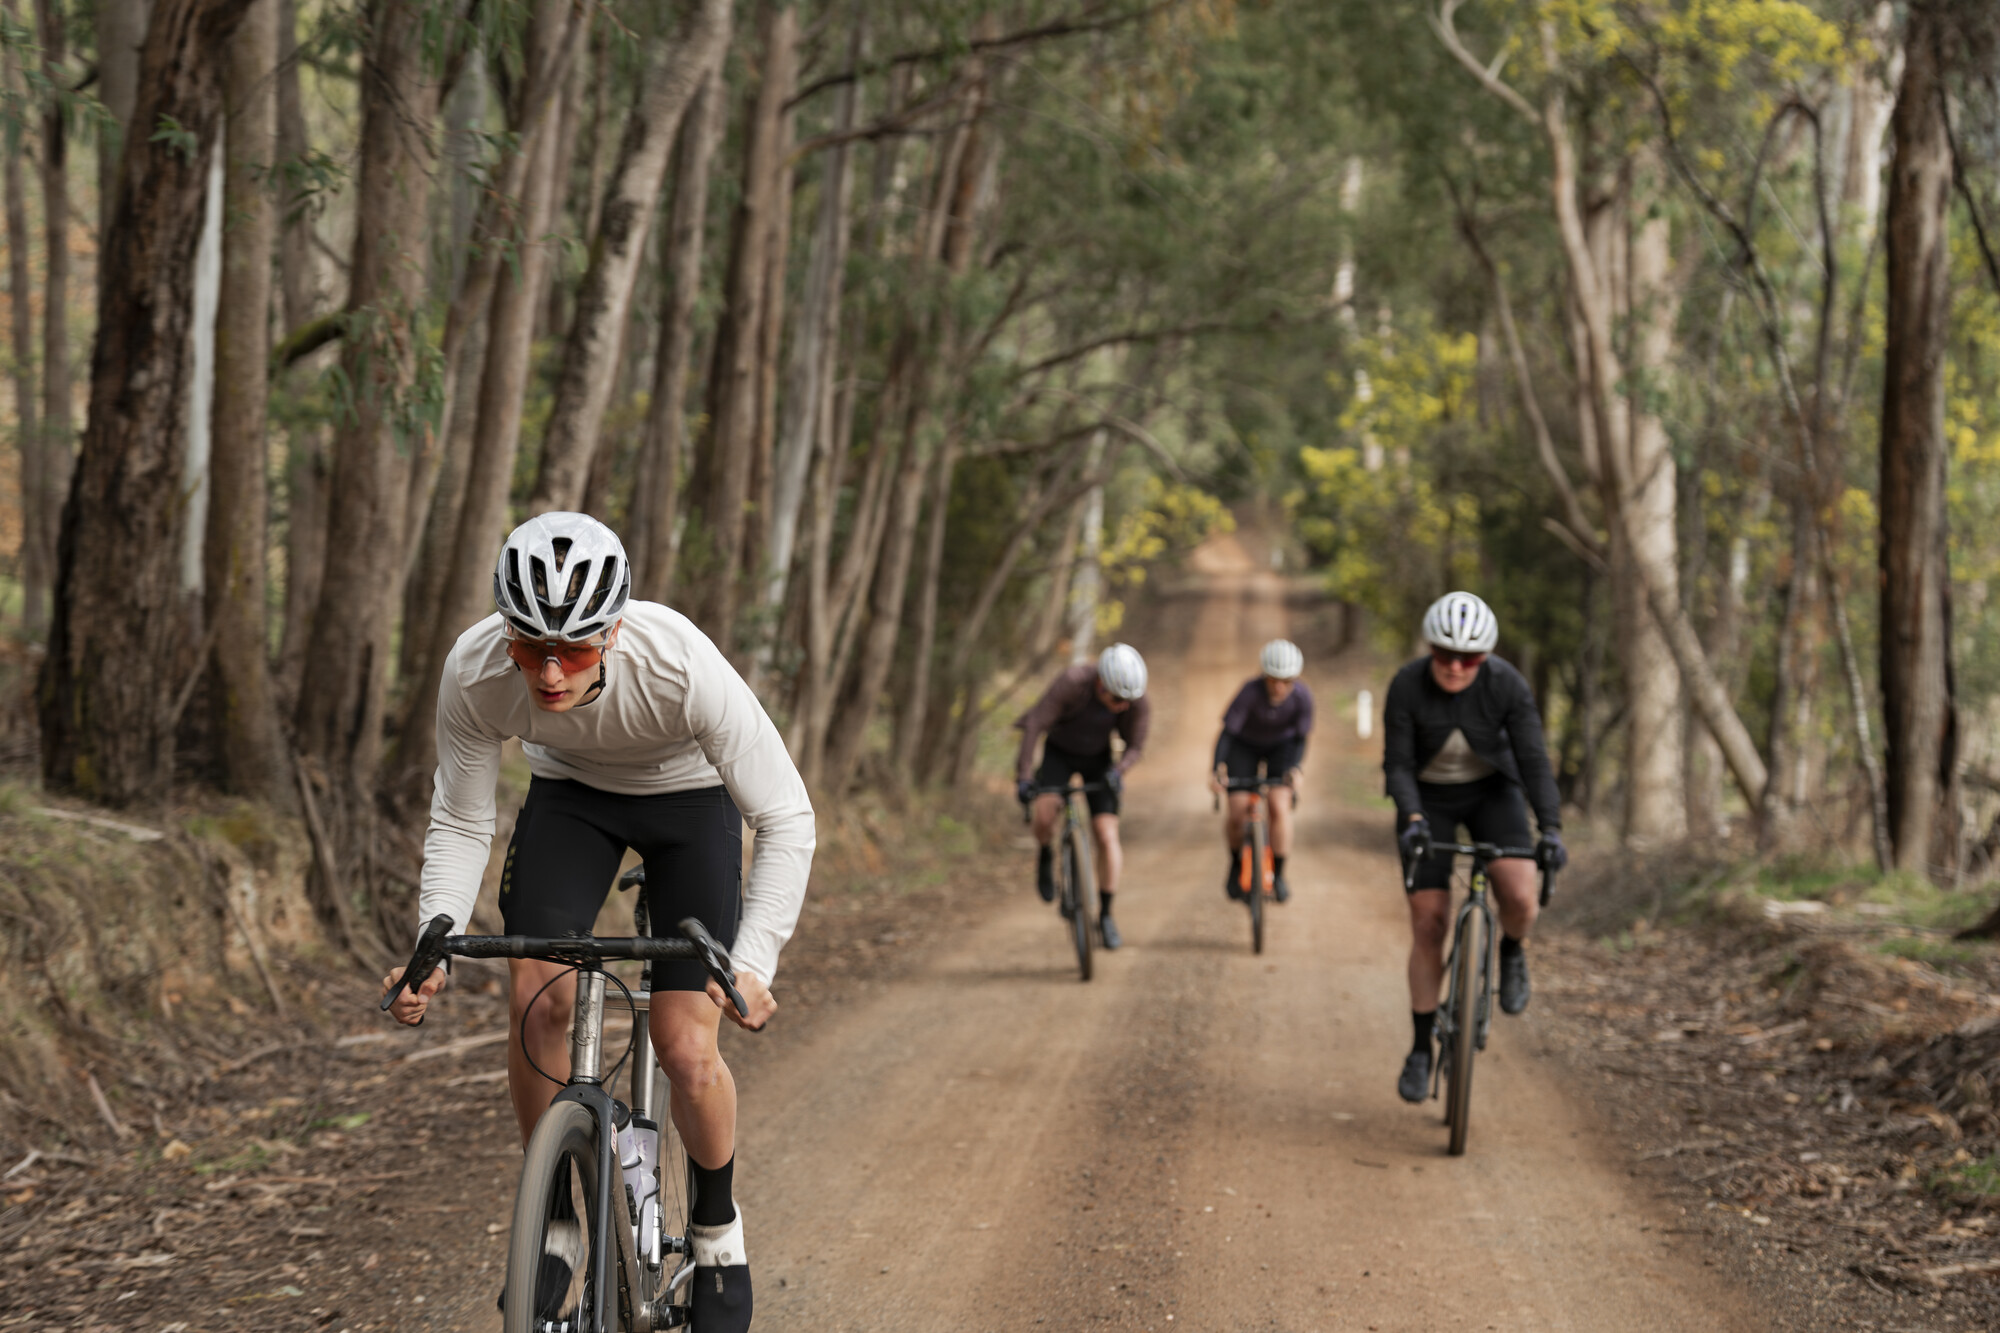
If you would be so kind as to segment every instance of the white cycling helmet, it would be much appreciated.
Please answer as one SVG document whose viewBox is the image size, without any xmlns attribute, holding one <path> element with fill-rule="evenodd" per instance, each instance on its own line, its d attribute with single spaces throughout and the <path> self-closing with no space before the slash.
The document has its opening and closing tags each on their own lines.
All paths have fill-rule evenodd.
<svg viewBox="0 0 2000 1333">
<path fill-rule="evenodd" d="M 1099 657 L 1097 669 L 1100 681 L 1114 697 L 1134 702 L 1144 696 L 1147 684 L 1147 670 L 1143 659 L 1136 649 L 1122 643 L 1116 643 L 1106 648 Z"/>
<path fill-rule="evenodd" d="M 1293 680 L 1301 674 L 1303 667 L 1303 653 L 1297 646 L 1287 639 L 1273 639 L 1263 647 L 1260 663 L 1262 675 L 1278 680 Z"/>
<path fill-rule="evenodd" d="M 1498 639 L 1497 619 L 1489 606 L 1479 597 L 1468 592 L 1454 591 L 1435 601 L 1424 616 L 1423 635 L 1431 645 L 1453 651 L 1469 653 L 1486 653 L 1492 650 Z"/>
<path fill-rule="evenodd" d="M 581 641 L 606 631 L 625 607 L 632 589 L 629 562 L 619 537 L 604 523 L 582 513 L 549 512 L 527 520 L 510 534 L 499 553 L 493 580 L 496 606 L 516 632 L 527 637 Z"/>
</svg>

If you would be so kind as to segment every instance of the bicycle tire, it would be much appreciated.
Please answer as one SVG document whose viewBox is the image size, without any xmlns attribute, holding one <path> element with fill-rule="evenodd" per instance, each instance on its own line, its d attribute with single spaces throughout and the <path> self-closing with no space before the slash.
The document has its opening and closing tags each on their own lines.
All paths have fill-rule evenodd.
<svg viewBox="0 0 2000 1333">
<path fill-rule="evenodd" d="M 1081 845 L 1082 839 L 1075 825 L 1071 824 L 1065 834 L 1065 856 L 1068 879 L 1075 897 L 1070 924 L 1081 980 L 1087 983 L 1093 978 L 1090 906 L 1094 896 L 1094 869 L 1088 848 Z"/>
<path fill-rule="evenodd" d="M 593 1295 L 587 1277 L 597 1239 L 590 1234 L 590 1201 L 595 1195 L 597 1164 L 597 1120 L 591 1109 L 574 1101 L 558 1101 L 540 1118 L 527 1146 L 513 1215 L 503 1300 L 503 1333 L 534 1333 L 537 1322 L 538 1290 L 553 1192 L 559 1182 L 567 1188 L 569 1174 L 558 1170 L 566 1158 L 571 1164 L 581 1188 L 582 1205 L 576 1209 L 584 1240 L 584 1251 L 572 1273 L 571 1292 L 579 1309 L 589 1308 Z"/>
<path fill-rule="evenodd" d="M 1469 1129 L 1473 1065 L 1477 1049 L 1476 1032 L 1478 1001 L 1479 956 L 1489 946 L 1484 937 L 1482 915 L 1476 911 L 1464 911 L 1454 950 L 1454 966 L 1451 991 L 1452 1045 L 1447 1091 L 1447 1121 L 1450 1133 L 1448 1154 L 1459 1157 L 1466 1151 Z"/>
<path fill-rule="evenodd" d="M 670 1082 L 657 1067 L 654 1072 L 656 1086 L 669 1087 L 669 1097 L 659 1097 L 654 1100 L 661 1126 L 659 1167 L 660 1179 L 661 1226 L 663 1237 L 686 1241 L 690 1234 L 693 1193 L 692 1167 L 669 1109 Z M 655 1294 L 662 1309 L 679 1308 L 684 1314 L 679 1324 L 655 1321 L 654 1328 L 687 1326 L 692 1287 L 692 1252 L 684 1254 L 663 1253 Z M 684 1266 L 690 1270 L 684 1280 L 674 1285 Z"/>
<path fill-rule="evenodd" d="M 1248 901 L 1252 931 L 1253 953 L 1261 955 L 1264 950 L 1265 930 L 1266 864 L 1264 834 L 1261 821 L 1254 819 L 1250 822 L 1249 837 L 1245 845 L 1245 853 L 1249 856 Z"/>
</svg>

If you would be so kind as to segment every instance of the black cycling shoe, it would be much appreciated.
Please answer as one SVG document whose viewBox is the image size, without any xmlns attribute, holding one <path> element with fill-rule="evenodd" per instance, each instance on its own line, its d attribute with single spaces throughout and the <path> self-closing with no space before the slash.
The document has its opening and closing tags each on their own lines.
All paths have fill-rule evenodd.
<svg viewBox="0 0 2000 1333">
<path fill-rule="evenodd" d="M 1510 1015 L 1519 1015 L 1529 1004 L 1531 990 L 1524 950 L 1502 951 L 1500 962 L 1499 998 L 1502 1011 Z"/>
<path fill-rule="evenodd" d="M 1042 900 L 1046 903 L 1055 901 L 1057 888 L 1054 876 L 1054 866 L 1053 849 L 1045 846 L 1039 849 L 1037 871 L 1037 890 Z"/>
<path fill-rule="evenodd" d="M 1288 902 L 1291 895 L 1288 883 L 1282 874 L 1276 874 L 1273 878 L 1273 892 L 1276 902 L 1282 904 Z"/>
<path fill-rule="evenodd" d="M 1428 1096 L 1432 1065 L 1432 1052 L 1427 1048 L 1412 1051 L 1406 1058 L 1397 1085 L 1398 1094 L 1405 1101 L 1413 1104 L 1422 1102 Z"/>
<path fill-rule="evenodd" d="M 1107 914 L 1100 914 L 1099 927 L 1102 946 L 1106 951 L 1114 951 L 1122 947 L 1122 937 L 1112 917 Z"/>
<path fill-rule="evenodd" d="M 752 1283 L 743 1244 L 741 1211 L 727 1226 L 690 1226 L 691 1238 L 695 1246 L 696 1269 L 691 1280 L 691 1327 L 703 1333 L 748 1333 L 753 1313 Z"/>
</svg>

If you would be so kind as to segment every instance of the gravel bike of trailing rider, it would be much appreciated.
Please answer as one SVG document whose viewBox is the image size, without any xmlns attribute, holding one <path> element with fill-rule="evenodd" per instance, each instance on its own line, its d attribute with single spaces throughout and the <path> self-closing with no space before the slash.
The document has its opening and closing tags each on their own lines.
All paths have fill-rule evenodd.
<svg viewBox="0 0 2000 1333">
<path fill-rule="evenodd" d="M 1222 795 L 1233 779 L 1238 784 L 1258 777 L 1260 764 L 1264 775 L 1286 784 L 1269 789 L 1267 800 L 1274 896 L 1279 903 L 1287 902 L 1291 893 L 1284 871 L 1292 842 L 1292 813 L 1308 739 L 1314 723 L 1314 701 L 1310 689 L 1300 677 L 1304 666 L 1303 652 L 1289 640 L 1275 639 L 1264 645 L 1260 655 L 1260 674 L 1243 684 L 1225 712 L 1213 755 L 1210 790 Z M 1241 899 L 1239 860 L 1249 819 L 1251 792 L 1229 789 L 1225 834 L 1230 859 L 1223 886 L 1231 900 Z"/>
<path fill-rule="evenodd" d="M 1076 663 L 1058 674 L 1035 704 L 1014 723 L 1023 732 L 1017 760 L 1017 794 L 1022 804 L 1031 806 L 1033 834 L 1038 845 L 1037 890 L 1045 903 L 1056 897 L 1053 840 L 1063 810 L 1062 797 L 1044 789 L 1065 787 L 1073 774 L 1096 787 L 1087 796 L 1096 851 L 1100 942 L 1105 950 L 1117 950 L 1122 941 L 1111 911 L 1122 868 L 1119 816 L 1124 774 L 1142 758 L 1150 723 L 1146 666 L 1139 652 L 1119 642 L 1103 650 L 1096 664 Z M 1122 742 L 1122 752 L 1114 758 L 1111 745 L 1114 732 Z M 1046 737 L 1038 767 L 1035 746 Z"/>
<path fill-rule="evenodd" d="M 1501 924 L 1499 993 L 1502 1012 L 1519 1015 L 1529 1003 L 1530 986 L 1524 946 L 1539 911 L 1536 864 L 1558 871 L 1568 862 L 1561 834 L 1560 802 L 1533 693 L 1518 669 L 1492 654 L 1500 632 L 1492 609 L 1472 592 L 1454 591 L 1432 603 L 1422 623 L 1429 653 L 1401 667 L 1392 681 L 1384 707 L 1384 767 L 1387 793 L 1395 803 L 1399 849 L 1405 863 L 1417 861 L 1405 884 L 1413 935 L 1408 970 L 1415 1041 L 1397 1082 L 1400 1097 L 1415 1104 L 1427 1096 L 1433 1056 L 1431 1040 L 1443 977 L 1445 940 L 1450 928 L 1450 853 L 1430 854 L 1431 843 L 1451 841 L 1462 824 L 1473 841 L 1508 847 L 1528 847 L 1527 807 L 1532 806 L 1541 832 L 1534 860 L 1514 856 L 1496 860 L 1487 868 Z"/>
<path fill-rule="evenodd" d="M 740 1011 L 697 961 L 656 964 L 648 1031 L 671 1085 L 670 1112 L 693 1166 L 692 1240 L 696 1264 L 694 1324 L 703 1333 L 739 1333 L 751 1324 L 752 1292 L 741 1216 L 733 1200 L 737 1089 L 717 1046 L 721 1017 L 756 1031 L 777 1008 L 770 986 L 801 909 L 816 841 L 813 807 L 782 740 L 751 690 L 712 642 L 681 613 L 632 597 L 627 554 L 612 529 L 584 514 L 553 512 L 530 518 L 506 538 L 494 572 L 496 612 L 461 635 L 445 663 L 437 706 L 438 764 L 419 895 L 419 921 L 445 914 L 464 933 L 488 864 L 503 743 L 519 737 L 533 777 L 506 854 L 498 898 L 506 934 L 549 937 L 588 934 L 628 848 L 645 860 L 647 909 L 655 922 L 695 918 L 730 951 L 744 1005 Z M 567 1075 L 576 975 L 559 962 L 510 958 L 509 1089 L 524 1144 Z M 441 968 L 391 1007 L 398 1022 L 417 1024 L 448 976 Z M 744 823 L 758 833 L 747 885 L 741 871 Z M 553 1227 L 544 1265 L 573 1264 Z M 543 1310 L 536 1319 L 560 1323 L 566 1311 Z M 542 1281 L 538 1289 L 563 1293 L 565 1282 Z"/>
</svg>

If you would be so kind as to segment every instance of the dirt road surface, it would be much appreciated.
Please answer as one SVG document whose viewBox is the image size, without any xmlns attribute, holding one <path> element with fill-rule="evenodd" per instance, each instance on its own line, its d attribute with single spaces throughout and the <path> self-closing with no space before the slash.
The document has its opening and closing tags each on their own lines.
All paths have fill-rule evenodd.
<svg viewBox="0 0 2000 1333">
<path fill-rule="evenodd" d="M 1246 912 L 1223 897 L 1220 822 L 1201 783 L 1220 713 L 1266 639 L 1289 628 L 1282 582 L 1229 538 L 1204 547 L 1177 593 L 1157 599 L 1131 631 L 1151 658 L 1155 735 L 1127 793 L 1127 879 L 1117 907 L 1127 944 L 1080 984 L 1057 913 L 1033 894 L 1031 842 L 933 887 L 886 872 L 868 893 L 829 891 L 812 901 L 780 982 L 785 1007 L 768 1033 L 728 1040 L 744 1106 L 737 1185 L 749 1228 L 761 1332 L 984 1333 L 988 1330 L 1615 1330 L 1768 1328 L 1781 1321 L 1722 1275 L 1738 1266 L 1644 1178 L 1583 1094 L 1549 1019 L 1565 978 L 1545 969 L 1542 1011 L 1499 1021 L 1479 1071 L 1470 1155 L 1449 1159 L 1436 1105 L 1403 1106 L 1392 1087 L 1410 1033 L 1404 977 L 1407 927 L 1378 788 L 1379 742 L 1354 739 L 1353 690 L 1385 683 L 1312 648 L 1307 675 L 1321 703 L 1289 906 L 1275 910 L 1265 955 L 1252 956 Z M 359 978 L 329 978 L 324 1021 L 350 1024 L 344 1037 L 296 1021 L 290 1038 L 185 1039 L 184 1059 L 214 1068 L 192 1100 L 159 1099 L 138 1145 L 14 1164 L 0 1214 L 0 1330 L 186 1333 L 492 1330 L 519 1155 L 500 1082 L 504 1003 L 490 975 L 471 967 L 425 1030 L 392 1030 L 376 1018 Z"/>
<path fill-rule="evenodd" d="M 851 1006 L 746 1081 L 742 1200 L 756 1257 L 761 1327 L 777 1330 L 1189 1329 L 1193 1330 L 1763 1328 L 1746 1299 L 1671 1236 L 1675 1219 L 1633 1182 L 1587 1106 L 1566 1093 L 1536 1036 L 1534 1014 L 1500 1023 L 1480 1067 L 1471 1153 L 1451 1160 L 1435 1106 L 1404 1106 L 1392 1088 L 1408 1040 L 1407 925 L 1380 805 L 1360 806 L 1379 745 L 1354 739 L 1351 682 L 1308 665 L 1322 708 L 1289 905 L 1275 914 L 1265 955 L 1252 955 L 1246 911 L 1223 898 L 1220 826 L 1200 781 L 1224 704 L 1254 667 L 1256 646 L 1288 629 L 1281 582 L 1230 540 L 1214 542 L 1196 557 L 1205 588 L 1169 608 L 1184 656 L 1153 649 L 1154 741 L 1127 789 L 1126 882 L 1117 904 L 1127 946 L 1079 984 L 1055 913 L 1032 894 L 1024 842 L 1019 896 L 900 981 Z"/>
</svg>

